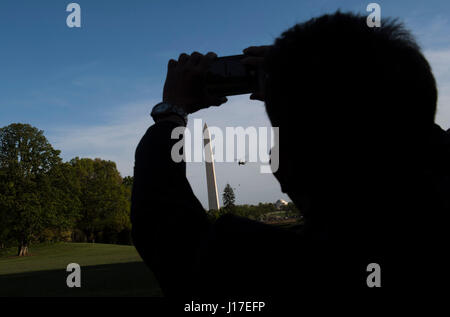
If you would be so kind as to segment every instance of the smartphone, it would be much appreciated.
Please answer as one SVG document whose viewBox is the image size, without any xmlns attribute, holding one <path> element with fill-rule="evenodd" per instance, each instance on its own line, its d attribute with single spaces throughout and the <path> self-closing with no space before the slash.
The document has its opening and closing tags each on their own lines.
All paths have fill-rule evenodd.
<svg viewBox="0 0 450 317">
<path fill-rule="evenodd" d="M 234 55 L 232 56 L 219 57 L 210 67 L 210 68 L 206 74 L 206 88 L 210 94 L 218 96 L 228 96 L 244 94 L 248 94 L 259 90 L 259 76 L 261 76 L 261 72 L 256 66 L 244 65 L 241 61 L 246 55 Z"/>
</svg>

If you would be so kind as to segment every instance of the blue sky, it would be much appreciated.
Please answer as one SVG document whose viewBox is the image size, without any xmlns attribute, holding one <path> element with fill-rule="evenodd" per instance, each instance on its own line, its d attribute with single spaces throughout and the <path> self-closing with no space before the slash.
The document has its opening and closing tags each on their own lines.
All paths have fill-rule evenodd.
<svg viewBox="0 0 450 317">
<path fill-rule="evenodd" d="M 15 122 L 29 123 L 43 130 L 54 147 L 61 150 L 63 159 L 68 160 L 75 156 L 98 157 L 115 161 L 123 177 L 132 174 L 134 148 L 147 127 L 153 122 L 148 115 L 151 107 L 161 99 L 167 61 L 183 52 L 199 51 L 205 53 L 213 50 L 219 55 L 239 54 L 243 48 L 251 45 L 270 44 L 281 32 L 294 24 L 321 14 L 333 12 L 338 9 L 366 14 L 365 8 L 370 1 L 247 1 L 200 1 L 80 0 L 82 28 L 67 28 L 65 7 L 72 1 L 42 1 L 1 0 L 0 6 L 0 127 Z M 450 128 L 450 22 L 448 16 L 450 12 L 450 1 L 379 1 L 382 16 L 400 17 L 416 36 L 432 66 L 439 85 L 439 106 L 437 120 L 444 128 Z M 272 175 L 260 174 L 257 163 L 242 166 L 232 163 L 218 163 L 216 167 L 218 185 L 220 192 L 228 181 L 235 188 L 238 203 L 254 203 L 285 198 Z M 248 100 L 248 96 L 230 97 L 230 102 L 219 109 L 207 109 L 194 114 L 191 118 L 201 118 L 211 126 L 269 126 L 262 103 Z M 201 163 L 190 163 L 188 167 L 188 177 L 196 194 L 206 207 L 206 185 L 204 167 Z"/>
</svg>

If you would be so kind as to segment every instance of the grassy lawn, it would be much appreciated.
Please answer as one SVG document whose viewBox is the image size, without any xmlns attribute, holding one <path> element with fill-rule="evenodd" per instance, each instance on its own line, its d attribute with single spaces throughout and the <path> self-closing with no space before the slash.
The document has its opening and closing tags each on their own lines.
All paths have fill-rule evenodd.
<svg viewBox="0 0 450 317">
<path fill-rule="evenodd" d="M 57 243 L 59 244 L 33 245 L 29 248 L 30 256 L 20 257 L 15 256 L 16 249 L 10 249 L 0 255 L 0 296 L 162 296 L 158 284 L 150 270 L 144 264 L 133 246 L 81 243 Z M 69 273 L 65 269 L 69 263 L 78 263 L 81 267 L 81 288 L 67 288 L 66 279 Z"/>
</svg>

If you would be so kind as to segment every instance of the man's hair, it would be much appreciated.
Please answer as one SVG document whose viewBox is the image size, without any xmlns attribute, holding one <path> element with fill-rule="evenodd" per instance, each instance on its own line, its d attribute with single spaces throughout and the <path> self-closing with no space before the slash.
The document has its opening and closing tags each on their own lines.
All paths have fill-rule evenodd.
<svg viewBox="0 0 450 317">
<path fill-rule="evenodd" d="M 267 75 L 266 98 L 266 109 L 273 125 L 281 127 L 291 135 L 299 135 L 291 129 L 347 129 L 357 133 L 359 127 L 365 130 L 382 129 L 389 135 L 388 131 L 392 128 L 396 131 L 408 130 L 408 133 L 420 135 L 432 127 L 436 110 L 437 96 L 436 84 L 429 65 L 412 36 L 397 20 L 387 19 L 381 21 L 381 27 L 368 27 L 364 16 L 337 11 L 296 25 L 284 32 L 275 42 L 266 59 L 265 66 Z"/>
</svg>

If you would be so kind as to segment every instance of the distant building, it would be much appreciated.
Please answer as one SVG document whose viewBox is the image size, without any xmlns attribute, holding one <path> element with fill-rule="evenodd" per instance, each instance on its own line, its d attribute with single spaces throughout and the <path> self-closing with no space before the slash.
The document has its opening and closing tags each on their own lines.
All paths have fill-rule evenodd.
<svg viewBox="0 0 450 317">
<path fill-rule="evenodd" d="M 284 201 L 286 200 L 280 199 L 276 201 L 275 206 L 277 209 L 281 209 L 283 207 L 288 205 L 288 202 Z"/>
</svg>

